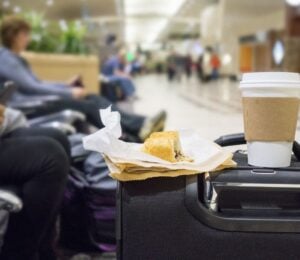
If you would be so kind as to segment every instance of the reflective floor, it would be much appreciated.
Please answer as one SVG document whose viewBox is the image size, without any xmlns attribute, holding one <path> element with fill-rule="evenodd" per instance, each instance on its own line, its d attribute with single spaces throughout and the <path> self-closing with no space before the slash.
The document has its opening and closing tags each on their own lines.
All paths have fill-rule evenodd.
<svg viewBox="0 0 300 260">
<path fill-rule="evenodd" d="M 161 109 L 165 109 L 168 113 L 167 129 L 176 129 L 189 128 L 196 129 L 204 137 L 213 140 L 224 134 L 243 132 L 243 122 L 241 100 L 240 93 L 238 87 L 239 83 L 224 79 L 207 83 L 200 83 L 195 77 L 188 80 L 184 78 L 179 82 L 168 82 L 165 75 L 147 75 L 135 79 L 138 91 L 138 100 L 134 102 L 134 111 L 140 113 L 147 115 L 152 115 Z M 300 115 L 299 115 L 296 135 L 296 139 L 300 140 Z"/>
<path fill-rule="evenodd" d="M 241 103 L 238 87 L 238 83 L 227 80 L 221 80 L 208 83 L 200 83 L 195 77 L 188 80 L 184 78 L 179 82 L 168 82 L 165 75 L 149 75 L 140 77 L 135 80 L 137 86 L 139 99 L 133 103 L 135 112 L 142 113 L 146 115 L 152 115 L 161 109 L 165 109 L 168 113 L 167 129 L 176 129 L 189 128 L 196 129 L 204 137 L 211 139 L 215 139 L 221 135 L 239 132 L 243 131 L 243 123 Z"/>
</svg>

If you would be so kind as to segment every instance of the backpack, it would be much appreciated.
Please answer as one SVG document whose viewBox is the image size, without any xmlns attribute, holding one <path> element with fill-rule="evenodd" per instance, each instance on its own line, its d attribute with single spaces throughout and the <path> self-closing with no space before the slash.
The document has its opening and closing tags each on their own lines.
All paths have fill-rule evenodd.
<svg viewBox="0 0 300 260">
<path fill-rule="evenodd" d="M 91 251 L 112 252 L 116 251 L 115 225 L 116 211 L 116 200 L 115 195 L 117 182 L 109 177 L 109 171 L 102 156 L 98 153 L 94 152 L 87 152 L 82 149 L 82 135 L 74 135 L 71 140 L 72 150 L 72 159 L 81 158 L 72 169 L 68 179 L 61 210 L 60 221 L 60 244 L 62 247 L 78 251 Z M 80 154 L 80 149 L 84 154 Z M 78 142 L 74 141 L 78 138 Z"/>
</svg>

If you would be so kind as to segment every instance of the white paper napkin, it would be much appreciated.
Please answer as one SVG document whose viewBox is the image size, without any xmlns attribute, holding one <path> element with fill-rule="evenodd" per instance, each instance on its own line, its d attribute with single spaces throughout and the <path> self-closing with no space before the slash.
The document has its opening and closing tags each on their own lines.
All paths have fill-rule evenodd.
<svg viewBox="0 0 300 260">
<path fill-rule="evenodd" d="M 122 132 L 121 129 L 120 119 L 121 119 L 119 112 L 112 112 L 110 107 L 106 108 L 108 109 L 100 110 L 100 115 L 104 126 L 105 127 L 95 133 L 83 138 L 83 145 L 85 149 L 98 152 L 108 157 L 111 162 L 117 164 L 128 163 L 137 165 L 143 167 L 162 167 L 173 170 L 177 170 L 181 169 L 188 170 L 198 170 L 202 172 L 212 170 L 227 160 L 232 157 L 232 153 L 223 149 L 213 142 L 200 137 L 196 131 L 192 130 L 183 130 L 179 131 L 181 144 L 183 152 L 186 156 L 193 158 L 193 162 L 180 162 L 172 163 L 142 152 L 142 144 L 133 143 L 129 143 L 119 140 Z"/>
</svg>

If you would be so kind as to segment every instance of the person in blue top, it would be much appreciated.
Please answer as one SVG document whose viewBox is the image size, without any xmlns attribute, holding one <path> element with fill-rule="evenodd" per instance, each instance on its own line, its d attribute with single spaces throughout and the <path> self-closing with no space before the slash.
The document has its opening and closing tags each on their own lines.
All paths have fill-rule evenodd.
<svg viewBox="0 0 300 260">
<path fill-rule="evenodd" d="M 108 58 L 104 63 L 102 67 L 102 74 L 107 77 L 108 81 L 112 83 L 118 84 L 121 88 L 125 97 L 125 98 L 133 96 L 135 92 L 135 87 L 129 75 L 125 72 L 124 71 L 125 59 L 124 54 L 121 50 L 117 55 L 113 55 Z"/>
</svg>

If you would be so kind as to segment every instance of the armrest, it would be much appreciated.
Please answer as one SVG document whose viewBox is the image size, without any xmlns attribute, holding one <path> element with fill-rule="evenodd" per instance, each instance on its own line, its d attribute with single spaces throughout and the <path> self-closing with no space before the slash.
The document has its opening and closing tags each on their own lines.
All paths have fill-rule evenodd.
<svg viewBox="0 0 300 260">
<path fill-rule="evenodd" d="M 48 122 L 34 125 L 30 124 L 30 120 L 29 122 L 30 126 L 36 126 L 41 127 L 54 128 L 59 130 L 63 132 L 64 134 L 69 135 L 75 134 L 77 132 L 76 129 L 76 128 L 69 124 L 61 122 L 53 121 L 55 122 Z"/>
<path fill-rule="evenodd" d="M 6 188 L 0 187 L 0 209 L 2 209 L 11 212 L 17 212 L 21 210 L 23 206 L 21 199 L 19 198 L 14 190 L 15 189 L 4 187 Z"/>
<path fill-rule="evenodd" d="M 28 97 L 9 102 L 8 105 L 13 108 L 22 111 L 25 115 L 29 115 L 33 113 L 38 109 L 46 106 L 50 103 L 53 103 L 59 100 L 60 98 L 57 96 L 28 96 Z"/>
<path fill-rule="evenodd" d="M 75 121 L 79 121 L 83 122 L 86 121 L 86 117 L 85 114 L 82 113 L 77 111 L 71 110 L 65 110 L 61 112 L 61 115 L 65 120 L 66 121 L 70 123 L 74 123 Z"/>
<path fill-rule="evenodd" d="M 44 95 L 40 96 L 35 96 L 34 95 L 33 100 L 37 100 L 48 103 L 57 101 L 61 99 L 59 96 L 55 95 Z"/>
<path fill-rule="evenodd" d="M 63 110 L 63 111 L 40 117 L 35 118 L 30 120 L 29 123 L 31 126 L 35 126 L 47 123 L 54 122 L 59 122 L 70 125 L 73 125 L 74 123 L 79 121 L 82 122 L 86 120 L 86 116 L 82 113 L 77 111 L 69 110 Z"/>
<path fill-rule="evenodd" d="M 41 101 L 35 100 L 36 101 L 32 101 L 16 102 L 9 102 L 8 106 L 17 110 L 19 110 L 23 112 L 26 116 L 29 116 L 35 113 L 36 110 L 42 108 L 40 107 L 44 107 L 46 104 Z"/>
<path fill-rule="evenodd" d="M 14 100 L 16 101 L 10 101 L 9 104 L 11 107 L 18 108 L 27 108 L 39 106 L 47 105 L 47 103 L 55 102 L 61 99 L 57 96 L 49 95 L 51 96 L 29 96 L 25 98 Z"/>
</svg>

